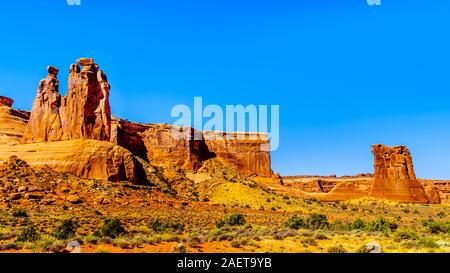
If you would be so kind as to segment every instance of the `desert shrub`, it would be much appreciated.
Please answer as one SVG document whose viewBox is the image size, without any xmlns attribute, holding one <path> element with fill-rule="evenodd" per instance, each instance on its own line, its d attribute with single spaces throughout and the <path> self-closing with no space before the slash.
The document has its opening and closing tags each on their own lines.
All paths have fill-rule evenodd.
<svg viewBox="0 0 450 273">
<path fill-rule="evenodd" d="M 176 245 L 172 248 L 172 252 L 177 253 L 187 253 L 187 248 L 185 244 L 181 243 L 177 245 Z"/>
<path fill-rule="evenodd" d="M 101 234 L 106 237 L 115 238 L 125 233 L 126 233 L 126 231 L 121 221 L 117 218 L 113 218 L 113 219 L 108 218 L 104 220 L 104 223 L 101 229 Z"/>
<path fill-rule="evenodd" d="M 93 234 L 91 235 L 89 235 L 84 238 L 84 240 L 87 244 L 91 244 L 96 245 L 100 240 L 101 239 L 97 236 Z"/>
<path fill-rule="evenodd" d="M 174 232 L 183 232 L 185 228 L 183 224 L 182 223 L 162 222 L 161 220 L 157 219 L 155 220 L 150 222 L 150 228 L 154 231 L 158 233 L 161 233 L 169 231 Z"/>
<path fill-rule="evenodd" d="M 20 249 L 18 245 L 15 243 L 7 243 L 5 244 L 0 244 L 0 251 L 19 250 Z"/>
<path fill-rule="evenodd" d="M 64 220 L 62 224 L 61 224 L 55 228 L 53 233 L 54 237 L 60 240 L 66 240 L 74 237 L 79 224 L 72 220 Z"/>
<path fill-rule="evenodd" d="M 350 224 L 350 229 L 353 230 L 361 230 L 365 229 L 365 225 L 366 226 L 364 222 L 362 222 L 364 221 L 358 218 L 354 222 Z"/>
<path fill-rule="evenodd" d="M 40 239 L 40 235 L 35 225 L 29 225 L 21 230 L 20 237 L 19 235 L 18 241 L 23 242 L 34 242 Z"/>
<path fill-rule="evenodd" d="M 194 248 L 197 248 L 201 242 L 201 239 L 199 237 L 195 236 L 190 236 L 187 238 L 187 242 L 189 245 L 190 246 Z"/>
<path fill-rule="evenodd" d="M 397 231 L 395 235 L 395 239 L 398 241 L 413 240 L 417 240 L 419 237 L 415 232 L 411 231 Z"/>
<path fill-rule="evenodd" d="M 220 228 L 224 226 L 241 226 L 245 224 L 246 222 L 245 216 L 242 214 L 231 214 L 218 222 L 216 225 L 219 229 Z"/>
<path fill-rule="evenodd" d="M 440 212 L 436 215 L 440 218 L 444 218 L 445 216 L 445 212 Z"/>
<path fill-rule="evenodd" d="M 28 216 L 27 212 L 23 210 L 22 210 L 18 209 L 20 210 L 15 210 L 12 214 L 13 217 L 20 218 L 27 218 Z"/>
<path fill-rule="evenodd" d="M 345 231 L 349 229 L 349 225 L 339 220 L 336 220 L 327 227 L 331 230 L 340 231 Z"/>
<path fill-rule="evenodd" d="M 307 227 L 311 230 L 326 229 L 331 225 L 328 222 L 327 216 L 322 214 L 313 214 L 309 216 L 306 222 Z"/>
<path fill-rule="evenodd" d="M 306 244 L 304 245 L 316 246 L 318 245 L 315 239 L 311 237 L 307 237 L 309 238 L 306 238 L 302 240 L 301 239 L 301 243 Z"/>
<path fill-rule="evenodd" d="M 317 240 L 329 240 L 329 239 L 325 234 L 319 233 L 317 234 L 313 237 Z"/>
<path fill-rule="evenodd" d="M 133 247 L 130 241 L 126 238 L 117 238 L 113 241 L 113 245 L 118 247 L 122 249 L 132 249 Z"/>
<path fill-rule="evenodd" d="M 389 221 L 384 219 L 385 218 L 379 218 L 378 220 L 372 221 L 368 223 L 367 224 L 365 229 L 368 231 L 375 232 L 382 232 L 386 233 L 388 232 L 395 231 L 398 227 L 398 225 Z"/>
<path fill-rule="evenodd" d="M 53 243 L 48 247 L 48 251 L 50 252 L 57 253 L 61 252 L 65 249 L 65 245 L 61 243 L 55 242 Z"/>
<path fill-rule="evenodd" d="M 341 246 L 330 246 L 332 247 L 328 248 L 327 252 L 330 253 L 347 253 L 347 250 Z"/>
<path fill-rule="evenodd" d="M 231 242 L 231 246 L 234 248 L 240 248 L 241 246 L 241 242 L 238 240 L 234 240 Z"/>
<path fill-rule="evenodd" d="M 437 248 L 439 247 L 434 240 L 427 238 L 421 238 L 419 241 L 419 242 L 422 247 L 429 248 Z"/>
<path fill-rule="evenodd" d="M 302 228 L 305 227 L 305 222 L 303 219 L 303 218 L 297 216 L 293 216 L 287 220 L 283 225 L 289 228 L 297 230 Z"/>
<path fill-rule="evenodd" d="M 423 225 L 429 232 L 433 234 L 446 233 L 450 231 L 450 224 L 440 223 L 437 222 L 431 219 L 428 220 L 424 221 L 423 220 Z"/>
</svg>

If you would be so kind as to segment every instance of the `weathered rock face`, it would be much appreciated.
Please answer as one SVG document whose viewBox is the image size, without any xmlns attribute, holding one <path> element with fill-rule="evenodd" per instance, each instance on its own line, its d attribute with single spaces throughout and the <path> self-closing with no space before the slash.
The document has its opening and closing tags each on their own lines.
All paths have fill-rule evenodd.
<svg viewBox="0 0 450 273">
<path fill-rule="evenodd" d="M 132 153 L 121 147 L 107 142 L 94 140 L 84 140 L 81 139 L 77 140 L 26 144 L 12 146 L 6 145 L 0 145 L 0 161 L 7 161 L 12 156 L 16 156 L 25 161 L 33 168 L 42 168 L 49 167 L 57 172 L 66 173 L 70 173 L 83 178 L 98 179 L 106 180 L 114 182 L 123 181 L 129 181 L 138 184 L 147 184 L 148 182 L 143 165 L 134 157 Z"/>
<path fill-rule="evenodd" d="M 270 177 L 272 174 L 270 152 L 270 145 L 268 137 L 266 134 L 251 133 L 232 133 L 210 132 L 203 132 L 206 145 L 211 152 L 228 164 L 235 167 L 240 171 L 247 175 L 256 175 L 264 177 Z"/>
<path fill-rule="evenodd" d="M 11 107 L 13 105 L 14 101 L 11 99 L 7 97 L 1 96 L 0 97 L 0 106 L 4 106 Z"/>
<path fill-rule="evenodd" d="M 105 75 L 94 62 L 92 59 L 82 58 L 70 67 L 69 88 L 66 97 L 62 97 L 59 93 L 59 80 L 57 79 L 58 69 L 48 66 L 48 76 L 40 82 L 37 96 L 34 102 L 30 120 L 24 133 L 23 142 L 27 143 L 53 141 L 79 139 L 92 139 L 109 141 L 111 133 L 111 112 L 109 102 L 109 96 L 110 86 Z M 79 69 L 82 64 L 83 70 Z"/>
<path fill-rule="evenodd" d="M 140 157 L 143 159 L 148 161 L 147 149 L 144 143 L 143 137 L 139 135 L 149 129 L 149 125 L 130 122 L 113 117 L 111 125 L 111 142 L 115 144 L 123 147 L 129 150 L 135 155 Z"/>
<path fill-rule="evenodd" d="M 61 104 L 61 97 L 59 93 L 59 81 L 57 77 L 59 70 L 50 66 L 47 68 L 48 72 L 48 76 L 42 80 L 41 80 L 39 84 L 36 98 L 33 104 L 33 108 L 29 122 L 24 133 L 23 140 L 26 143 L 32 142 L 53 141 L 60 140 L 63 133 L 59 109 Z"/>
<path fill-rule="evenodd" d="M 185 134 L 179 134 L 179 138 L 174 138 L 172 133 L 175 127 L 163 124 L 156 124 L 152 125 L 148 125 L 147 131 L 139 134 L 143 140 L 147 150 L 147 156 L 152 164 L 174 166 L 188 170 L 195 170 L 201 167 L 201 162 L 214 156 L 212 155 L 208 149 L 203 140 L 193 140 L 194 130 L 190 130 L 190 136 Z"/>
<path fill-rule="evenodd" d="M 22 137 L 29 118 L 28 114 L 25 112 L 12 109 L 13 100 L 2 96 L 0 96 L 0 144 L 8 144 L 10 145 L 20 143 Z"/>
<path fill-rule="evenodd" d="M 428 199 L 423 186 L 418 182 L 415 175 L 411 156 L 409 151 L 405 146 L 389 147 L 382 145 L 374 145 L 372 150 L 375 160 L 375 179 L 370 192 L 371 196 L 402 202 L 428 203 Z"/>
<path fill-rule="evenodd" d="M 67 96 L 63 99 L 61 110 L 63 123 L 63 140 L 84 138 L 109 141 L 111 133 L 111 110 L 109 102 L 110 86 L 108 82 L 107 77 L 94 61 L 93 59 L 86 58 L 78 59 L 77 64 L 71 65 L 69 79 Z"/>
</svg>

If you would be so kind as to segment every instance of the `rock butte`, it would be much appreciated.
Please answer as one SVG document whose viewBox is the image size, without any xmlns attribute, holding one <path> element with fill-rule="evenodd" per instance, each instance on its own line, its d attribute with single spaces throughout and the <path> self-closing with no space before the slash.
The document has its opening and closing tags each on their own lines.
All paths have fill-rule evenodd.
<svg viewBox="0 0 450 273">
<path fill-rule="evenodd" d="M 326 201 L 342 201 L 369 196 L 401 202 L 430 203 L 438 204 L 450 199 L 450 181 L 420 181 L 415 178 L 411 155 L 405 146 L 389 147 L 382 145 L 373 145 L 375 176 L 365 175 L 341 178 L 331 177 L 282 177 L 273 174 L 271 167 L 270 144 L 267 134 L 247 133 L 201 132 L 188 128 L 182 128 L 164 124 L 146 124 L 129 122 L 112 116 L 109 101 L 109 93 L 111 88 L 106 75 L 91 58 L 81 58 L 70 66 L 67 93 L 64 97 L 59 94 L 58 69 L 49 65 L 47 76 L 39 82 L 38 89 L 31 113 L 12 109 L 13 100 L 0 95 L 0 161 L 8 161 L 11 156 L 16 156 L 24 160 L 34 168 L 50 168 L 57 172 L 71 173 L 80 177 L 116 181 L 128 181 L 142 185 L 160 183 L 161 176 L 155 173 L 156 167 L 172 167 L 191 172 L 204 169 L 210 159 L 215 158 L 224 164 L 274 190 L 288 192 L 293 195 L 308 198 L 316 198 Z M 174 139 L 171 134 L 173 130 L 188 132 L 191 136 L 195 134 L 201 136 L 196 140 L 182 138 Z"/>
<path fill-rule="evenodd" d="M 382 145 L 373 145 L 372 150 L 374 157 L 375 178 L 370 191 L 370 196 L 382 198 L 397 201 L 424 203 L 428 203 L 429 201 L 424 189 L 423 185 L 418 182 L 415 175 L 411 155 L 409 151 L 405 146 L 389 147 Z"/>
</svg>

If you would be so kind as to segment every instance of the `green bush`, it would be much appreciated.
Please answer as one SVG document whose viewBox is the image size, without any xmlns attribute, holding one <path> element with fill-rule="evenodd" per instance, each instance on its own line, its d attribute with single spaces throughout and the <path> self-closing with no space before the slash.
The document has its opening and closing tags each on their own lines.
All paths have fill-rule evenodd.
<svg viewBox="0 0 450 273">
<path fill-rule="evenodd" d="M 328 248 L 327 252 L 330 253 L 347 253 L 347 250 L 341 246 L 333 246 L 329 248 Z"/>
<path fill-rule="evenodd" d="M 227 225 L 230 226 L 241 226 L 245 224 L 246 222 L 245 216 L 242 214 L 233 214 L 226 217 L 217 223 L 216 227 L 220 228 Z"/>
<path fill-rule="evenodd" d="M 289 228 L 297 230 L 302 228 L 305 227 L 305 222 L 303 219 L 303 218 L 297 216 L 293 216 L 287 220 L 283 225 Z"/>
<path fill-rule="evenodd" d="M 19 235 L 18 241 L 23 242 L 34 242 L 40 239 L 40 235 L 37 229 L 34 225 L 29 225 L 21 230 L 20 237 Z"/>
<path fill-rule="evenodd" d="M 352 223 L 350 225 L 351 230 L 361 230 L 365 229 L 366 226 L 362 219 L 357 218 L 359 219 L 357 219 Z"/>
<path fill-rule="evenodd" d="M 450 224 L 443 223 L 439 223 L 431 219 L 430 219 L 423 222 L 423 226 L 426 227 L 429 232 L 433 234 L 445 233 L 450 232 Z"/>
<path fill-rule="evenodd" d="M 318 214 L 313 214 L 309 216 L 306 222 L 307 227 L 312 230 L 325 229 L 329 228 L 330 224 L 329 225 L 327 217 L 326 215 Z"/>
<path fill-rule="evenodd" d="M 183 224 L 179 223 L 175 223 L 167 222 L 165 223 L 158 219 L 155 220 L 150 222 L 150 226 L 154 232 L 161 233 L 168 231 L 176 232 L 178 231 L 183 232 L 185 228 Z"/>
<path fill-rule="evenodd" d="M 27 212 L 23 210 L 16 210 L 12 213 L 13 217 L 20 218 L 27 218 L 28 216 Z"/>
<path fill-rule="evenodd" d="M 104 223 L 101 229 L 101 234 L 104 236 L 108 237 L 115 238 L 125 233 L 126 233 L 126 231 L 120 219 L 114 218 L 112 219 L 108 218 L 104 220 Z"/>
<path fill-rule="evenodd" d="M 415 232 L 411 231 L 397 231 L 397 233 L 395 235 L 397 241 L 413 240 L 417 240 L 419 237 Z"/>
<path fill-rule="evenodd" d="M 75 236 L 78 225 L 75 221 L 71 220 L 64 220 L 63 223 L 55 228 L 53 233 L 54 237 L 60 240 L 66 240 L 74 237 Z"/>
<path fill-rule="evenodd" d="M 366 229 L 367 231 L 376 232 L 383 232 L 385 233 L 397 230 L 398 226 L 397 224 L 391 222 L 384 219 L 385 218 L 380 218 L 376 220 L 368 223 L 367 222 Z"/>
</svg>

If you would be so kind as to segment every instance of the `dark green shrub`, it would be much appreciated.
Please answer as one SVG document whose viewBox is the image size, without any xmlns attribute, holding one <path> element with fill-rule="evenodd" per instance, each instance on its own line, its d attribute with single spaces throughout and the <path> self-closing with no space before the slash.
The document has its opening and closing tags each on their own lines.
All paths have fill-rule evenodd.
<svg viewBox="0 0 450 273">
<path fill-rule="evenodd" d="M 362 219 L 357 218 L 359 219 L 357 219 L 351 224 L 350 225 L 351 230 L 361 230 L 365 229 L 366 226 Z"/>
<path fill-rule="evenodd" d="M 23 210 L 16 210 L 12 213 L 13 217 L 20 218 L 27 218 L 28 216 L 27 212 Z"/>
<path fill-rule="evenodd" d="M 297 230 L 302 228 L 305 227 L 305 222 L 303 219 L 303 218 L 297 216 L 293 216 L 287 220 L 283 225 L 289 228 Z"/>
<path fill-rule="evenodd" d="M 185 227 L 184 226 L 184 225 L 180 223 L 162 222 L 161 220 L 157 219 L 155 220 L 150 222 L 150 226 L 154 232 L 161 233 L 169 231 L 174 232 L 183 232 Z"/>
<path fill-rule="evenodd" d="M 327 217 L 326 215 L 318 214 L 313 214 L 309 216 L 306 223 L 308 228 L 312 230 L 325 229 L 329 228 L 330 224 L 329 225 Z"/>
<path fill-rule="evenodd" d="M 423 222 L 423 226 L 426 227 L 429 232 L 433 234 L 446 233 L 450 231 L 450 224 L 440 223 L 437 222 L 431 219 L 424 221 Z"/>
<path fill-rule="evenodd" d="M 121 222 L 120 219 L 114 218 L 112 219 L 108 218 L 104 220 L 104 223 L 101 229 L 101 234 L 104 236 L 108 237 L 115 238 L 125 233 L 126 231 Z"/>
<path fill-rule="evenodd" d="M 34 242 L 40 239 L 40 235 L 37 229 L 34 225 L 29 225 L 21 230 L 21 233 L 18 239 L 18 241 L 23 242 Z"/>
<path fill-rule="evenodd" d="M 347 253 L 346 249 L 341 246 L 331 246 L 333 247 L 328 248 L 327 252 L 330 253 Z"/>
<path fill-rule="evenodd" d="M 241 226 L 245 224 L 246 222 L 245 216 L 242 214 L 233 214 L 226 217 L 220 221 L 215 225 L 219 228 L 220 228 L 227 225 L 230 226 Z"/>
<path fill-rule="evenodd" d="M 53 233 L 54 237 L 60 240 L 66 240 L 74 237 L 79 224 L 72 220 L 64 220 L 63 223 L 55 228 Z"/>
<path fill-rule="evenodd" d="M 398 225 L 389 221 L 388 221 L 383 218 L 380 218 L 376 220 L 368 223 L 367 222 L 366 229 L 367 231 L 378 232 L 382 232 L 386 233 L 388 232 L 395 231 L 398 227 Z"/>
</svg>

